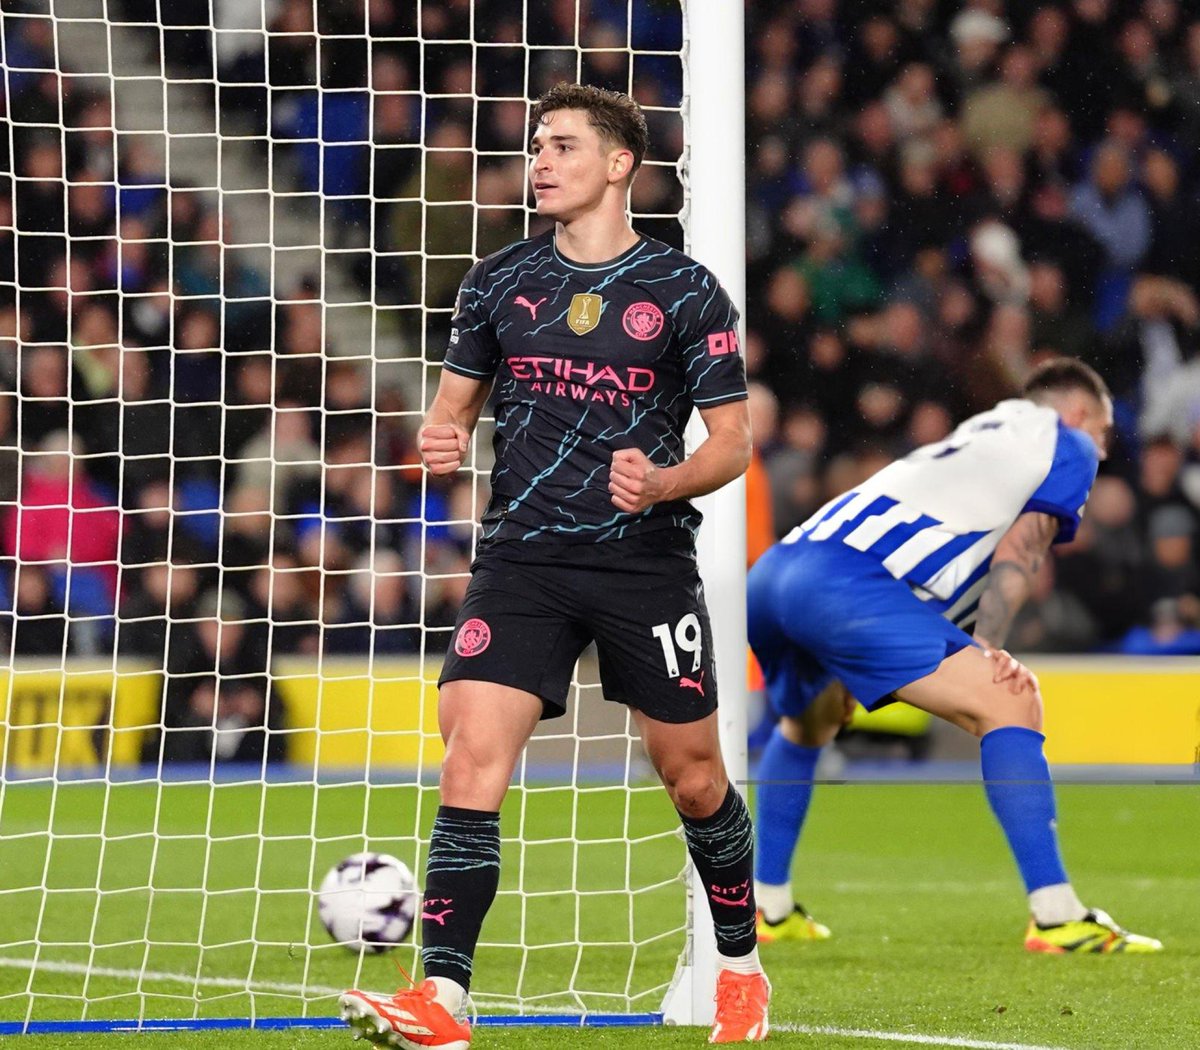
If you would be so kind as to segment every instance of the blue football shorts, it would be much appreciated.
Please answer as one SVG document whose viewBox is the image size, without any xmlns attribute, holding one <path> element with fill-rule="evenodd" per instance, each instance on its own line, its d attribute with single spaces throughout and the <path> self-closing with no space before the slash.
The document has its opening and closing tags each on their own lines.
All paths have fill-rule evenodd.
<svg viewBox="0 0 1200 1050">
<path fill-rule="evenodd" d="M 892 577 L 875 558 L 835 541 L 777 543 L 752 567 L 748 579 L 748 630 L 750 643 L 764 674 L 770 701 L 777 714 L 798 717 L 834 677 L 840 679 L 853 696 L 868 709 L 891 702 L 893 692 L 933 672 L 947 657 L 973 643 L 971 637 L 916 597 L 905 583 Z"/>
</svg>

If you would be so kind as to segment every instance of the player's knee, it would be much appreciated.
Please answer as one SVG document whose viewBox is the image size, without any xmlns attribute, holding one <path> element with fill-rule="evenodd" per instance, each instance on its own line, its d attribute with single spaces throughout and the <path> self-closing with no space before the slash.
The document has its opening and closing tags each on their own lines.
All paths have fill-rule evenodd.
<svg viewBox="0 0 1200 1050">
<path fill-rule="evenodd" d="M 1028 702 L 1028 720 L 1025 727 L 1042 732 L 1042 721 L 1045 710 L 1042 705 L 1042 694 L 1036 690 L 1033 690 L 1033 695 Z"/>
<path fill-rule="evenodd" d="M 686 768 L 670 773 L 664 771 L 663 779 L 668 792 L 677 810 L 686 816 L 698 819 L 709 816 L 719 810 L 727 789 L 727 780 L 717 764 L 698 762 Z"/>
<path fill-rule="evenodd" d="M 994 729 L 1005 727 L 1017 727 L 1026 728 L 1041 732 L 1043 727 L 1043 702 L 1039 691 L 1028 686 L 1015 696 L 1007 690 L 1007 686 L 1002 685 L 996 690 L 1002 694 L 988 705 L 985 716 L 979 719 L 976 735 L 981 736 Z"/>
<path fill-rule="evenodd" d="M 840 720 L 825 718 L 808 717 L 806 712 L 806 717 L 796 718 L 785 716 L 780 720 L 780 733 L 791 743 L 806 747 L 822 747 L 831 742 L 836 736 L 841 724 Z"/>
</svg>

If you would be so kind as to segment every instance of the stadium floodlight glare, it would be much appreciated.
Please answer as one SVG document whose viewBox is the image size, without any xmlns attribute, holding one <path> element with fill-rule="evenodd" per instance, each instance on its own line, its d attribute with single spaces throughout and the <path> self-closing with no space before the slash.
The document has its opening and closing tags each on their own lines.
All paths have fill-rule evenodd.
<svg viewBox="0 0 1200 1050">
<path fill-rule="evenodd" d="M 457 284 L 473 260 L 538 227 L 523 188 L 529 101 L 557 80 L 590 80 L 630 91 L 648 113 L 653 145 L 630 198 L 636 226 L 684 248 L 714 271 L 744 310 L 742 5 L 628 0 L 622 12 L 540 25 L 521 4 L 494 24 L 425 4 L 212 3 L 207 24 L 184 21 L 206 6 L 111 0 L 38 0 L 2 13 L 11 176 L 0 198 L 0 336 L 0 388 L 17 437 L 0 455 L 20 481 L 0 495 L 6 537 L 0 594 L 12 601 L 0 706 L 0 1033 L 328 1024 L 344 987 L 394 987 L 393 959 L 416 970 L 412 938 L 386 955 L 353 955 L 325 933 L 314 893 L 329 867 L 359 850 L 395 855 L 418 876 L 437 802 L 436 678 L 486 497 L 490 454 L 486 420 L 452 489 L 421 475 L 411 439 L 435 386 Z M 521 763 L 502 817 L 503 879 L 477 955 L 474 1005 L 492 1023 L 539 1016 L 547 1023 L 709 1023 L 716 954 L 707 910 L 694 892 L 676 815 L 645 761 L 626 710 L 603 702 L 593 663 L 584 655 L 567 717 L 542 725 Z M 702 499 L 701 563 L 714 623 L 724 743 L 732 779 L 745 781 L 744 557 L 744 485 Z"/>
</svg>

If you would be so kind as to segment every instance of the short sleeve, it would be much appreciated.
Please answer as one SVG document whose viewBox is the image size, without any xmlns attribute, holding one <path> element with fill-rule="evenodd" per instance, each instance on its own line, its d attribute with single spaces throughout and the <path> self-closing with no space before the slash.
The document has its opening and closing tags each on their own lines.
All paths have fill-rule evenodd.
<svg viewBox="0 0 1200 1050">
<path fill-rule="evenodd" d="M 738 312 L 728 295 L 711 272 L 701 267 L 697 289 L 680 304 L 675 316 L 676 332 L 683 361 L 688 391 L 694 404 L 702 408 L 747 397 L 745 367 L 737 330 Z"/>
<path fill-rule="evenodd" d="M 1096 476 L 1099 459 L 1097 446 L 1085 432 L 1068 427 L 1059 420 L 1053 461 L 1045 478 L 1026 503 L 1022 512 L 1042 512 L 1056 517 L 1061 524 L 1054 541 L 1064 543 L 1073 539 L 1081 519 L 1085 504 Z"/>
<path fill-rule="evenodd" d="M 489 379 L 496 373 L 501 357 L 500 345 L 488 316 L 485 261 L 481 261 L 471 268 L 462 282 L 456 300 L 444 366 L 454 372 L 474 379 Z"/>
</svg>

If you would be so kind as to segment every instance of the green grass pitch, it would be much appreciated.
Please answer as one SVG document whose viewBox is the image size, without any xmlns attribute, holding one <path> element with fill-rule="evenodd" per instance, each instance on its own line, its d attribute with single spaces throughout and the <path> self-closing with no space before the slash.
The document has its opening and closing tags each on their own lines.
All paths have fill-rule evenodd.
<svg viewBox="0 0 1200 1050">
<path fill-rule="evenodd" d="M 1017 875 L 977 785 L 850 784 L 819 786 L 794 875 L 804 901 L 835 933 L 826 944 L 769 946 L 762 953 L 775 987 L 772 1045 L 805 1047 L 879 1047 L 940 1038 L 1076 1050 L 1200 1047 L 1200 793 L 1194 785 L 1070 785 L 1060 788 L 1060 819 L 1067 864 L 1084 900 L 1105 908 L 1132 929 L 1162 937 L 1168 950 L 1156 957 L 1039 957 L 1022 952 L 1023 902 Z M 356 984 L 387 989 L 398 982 L 391 956 L 362 959 L 328 943 L 316 920 L 308 888 L 336 859 L 368 842 L 412 860 L 416 828 L 426 832 L 436 804 L 433 794 L 404 787 L 329 786 L 75 785 L 9 784 L 0 799 L 0 1021 L 24 1020 L 31 1006 L 35 1019 L 78 1018 L 84 992 L 93 1018 L 281 1015 L 299 1013 L 299 999 L 277 988 L 313 988 L 309 1013 L 332 1014 L 334 1001 L 320 992 Z M 499 993 L 537 996 L 548 1009 L 568 1005 L 559 993 L 570 977 L 597 1011 L 656 1010 L 680 943 L 682 849 L 664 793 L 608 790 L 585 793 L 576 807 L 564 790 L 513 797 L 505 813 L 505 835 L 523 821 L 527 850 L 523 872 L 515 845 L 505 846 L 505 889 L 483 932 L 487 942 L 513 941 L 523 912 L 533 948 L 523 961 L 513 949 L 481 950 L 476 984 Z M 350 1045 L 347 1033 L 338 1031 L 29 1036 L 4 1042 L 22 1048 L 324 1048 Z M 696 1029 L 526 1030 L 479 1028 L 475 1044 L 505 1050 L 539 1047 L 674 1047 L 705 1045 Z M 80 971 L 89 940 L 99 945 L 87 978 Z M 48 966 L 29 976 L 35 939 Z M 407 944 L 392 954 L 408 968 L 416 952 Z M 632 845 L 608 842 L 622 833 L 627 808 Z M 251 997 L 235 985 L 249 973 L 259 990 Z M 587 891 L 581 906 L 560 890 L 573 885 Z M 203 977 L 199 1007 L 185 978 Z M 613 941 L 579 952 L 576 939 Z M 624 886 L 654 886 L 630 895 Z"/>
</svg>

